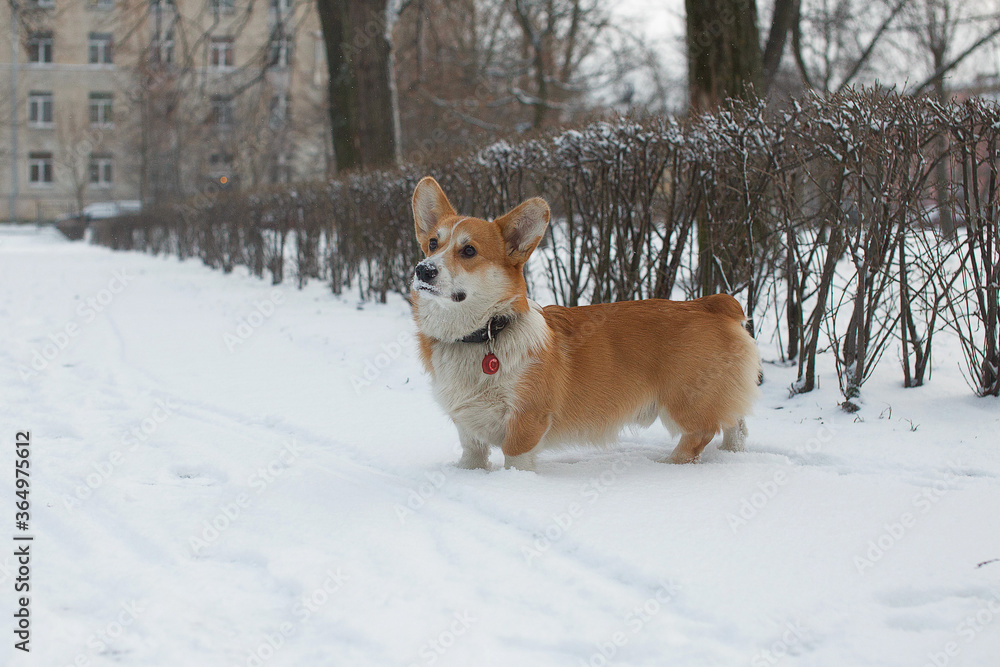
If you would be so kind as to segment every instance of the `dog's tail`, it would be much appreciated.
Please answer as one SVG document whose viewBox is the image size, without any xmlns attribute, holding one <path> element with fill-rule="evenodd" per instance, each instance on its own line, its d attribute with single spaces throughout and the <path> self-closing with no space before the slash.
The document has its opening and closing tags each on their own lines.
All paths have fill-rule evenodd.
<svg viewBox="0 0 1000 667">
<path fill-rule="evenodd" d="M 733 297 L 727 294 L 715 294 L 703 298 L 704 306 L 707 311 L 716 314 L 726 316 L 741 322 L 746 320 L 745 314 L 739 302 Z"/>
</svg>

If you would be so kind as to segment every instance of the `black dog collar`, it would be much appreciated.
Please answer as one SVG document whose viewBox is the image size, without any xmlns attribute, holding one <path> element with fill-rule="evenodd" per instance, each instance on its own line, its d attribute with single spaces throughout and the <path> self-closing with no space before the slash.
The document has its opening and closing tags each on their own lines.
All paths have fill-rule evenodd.
<svg viewBox="0 0 1000 667">
<path fill-rule="evenodd" d="M 487 325 L 458 340 L 457 342 L 470 343 L 482 343 L 487 342 L 495 338 L 498 333 L 511 323 L 512 319 L 506 316 L 496 316 L 491 318 Z"/>
</svg>

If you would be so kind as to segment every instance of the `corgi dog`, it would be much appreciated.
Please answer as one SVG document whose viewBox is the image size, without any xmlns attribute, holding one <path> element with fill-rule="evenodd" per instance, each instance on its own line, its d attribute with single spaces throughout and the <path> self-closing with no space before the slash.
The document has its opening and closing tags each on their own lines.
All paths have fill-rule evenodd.
<svg viewBox="0 0 1000 667">
<path fill-rule="evenodd" d="M 539 450 L 563 444 L 612 442 L 626 425 L 650 426 L 658 417 L 671 433 L 682 437 L 666 461 L 677 463 L 695 462 L 708 443 L 721 431 L 723 449 L 742 452 L 747 435 L 745 420 L 758 396 L 759 353 L 754 340 L 744 328 L 744 311 L 732 296 L 720 294 L 685 302 L 655 299 L 575 307 L 540 306 L 527 298 L 523 268 L 548 227 L 550 210 L 543 198 L 531 198 L 494 221 L 458 215 L 437 182 L 428 176 L 418 183 L 412 199 L 416 236 L 425 257 L 416 267 L 411 296 L 422 364 L 430 375 L 436 398 L 457 426 L 462 452 L 459 468 L 487 468 L 491 446 L 502 449 L 506 467 L 533 471 Z"/>
</svg>

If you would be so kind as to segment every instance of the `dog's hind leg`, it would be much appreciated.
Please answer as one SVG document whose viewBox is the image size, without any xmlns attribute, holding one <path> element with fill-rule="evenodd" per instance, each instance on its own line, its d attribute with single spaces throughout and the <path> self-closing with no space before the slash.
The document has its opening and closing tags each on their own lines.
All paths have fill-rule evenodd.
<svg viewBox="0 0 1000 667">
<path fill-rule="evenodd" d="M 460 428 L 459 433 L 462 450 L 462 455 L 459 461 L 456 465 L 460 468 L 467 469 L 488 469 L 489 465 L 489 457 L 490 449 L 489 445 L 473 437 Z"/>
<path fill-rule="evenodd" d="M 745 445 L 748 434 L 748 430 L 744 419 L 740 418 L 734 426 L 724 430 L 722 443 L 720 449 L 733 452 L 741 452 L 745 451 Z"/>
<path fill-rule="evenodd" d="M 694 433 L 684 433 L 669 458 L 660 460 L 662 462 L 679 463 L 681 464 L 694 462 L 714 436 L 714 432 L 698 432 Z"/>
</svg>

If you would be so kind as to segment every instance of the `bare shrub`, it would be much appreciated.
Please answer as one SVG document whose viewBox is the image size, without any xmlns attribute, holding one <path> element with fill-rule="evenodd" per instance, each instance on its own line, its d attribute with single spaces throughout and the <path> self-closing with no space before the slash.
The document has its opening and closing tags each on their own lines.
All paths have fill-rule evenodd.
<svg viewBox="0 0 1000 667">
<path fill-rule="evenodd" d="M 930 378 L 933 335 L 947 326 L 962 340 L 968 379 L 980 396 L 1000 394 L 1000 253 L 998 160 L 1000 156 L 1000 111 L 992 102 L 946 104 L 880 90 L 852 90 L 835 96 L 806 96 L 777 111 L 756 103 L 736 103 L 718 112 L 681 121 L 667 118 L 620 119 L 515 142 L 501 141 L 467 156 L 429 168 L 415 166 L 347 175 L 335 181 L 203 195 L 187 202 L 156 207 L 95 225 L 95 241 L 113 248 L 194 257 L 225 272 L 241 266 L 274 282 L 324 280 L 336 294 L 354 290 L 361 299 L 385 300 L 390 292 L 406 292 L 419 251 L 413 238 L 410 196 L 420 176 L 435 175 L 461 212 L 492 219 L 531 195 L 546 196 L 554 212 L 550 232 L 538 255 L 543 275 L 534 277 L 563 305 L 645 298 L 691 298 L 703 295 L 705 270 L 714 270 L 727 291 L 741 298 L 756 334 L 777 339 L 782 359 L 799 367 L 793 393 L 809 392 L 817 386 L 816 357 L 826 349 L 834 353 L 845 409 L 855 409 L 862 386 L 891 345 L 899 344 L 904 386 L 920 386 Z M 952 237 L 937 230 L 939 207 L 957 201 L 956 217 L 964 229 Z M 938 175 L 943 164 L 960 177 L 952 193 L 941 192 Z M 759 331 L 759 322 L 774 320 L 774 330 Z"/>
</svg>

